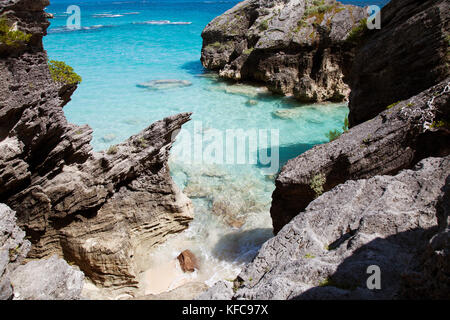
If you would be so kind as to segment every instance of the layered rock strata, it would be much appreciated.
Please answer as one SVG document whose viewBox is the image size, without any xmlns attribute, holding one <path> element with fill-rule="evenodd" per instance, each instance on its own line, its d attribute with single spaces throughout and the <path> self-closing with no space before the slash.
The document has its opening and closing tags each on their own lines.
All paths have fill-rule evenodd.
<svg viewBox="0 0 450 320">
<path fill-rule="evenodd" d="M 394 176 L 378 176 L 368 179 L 352 180 L 338 186 L 315 200 L 280 231 L 277 236 L 266 242 L 253 262 L 246 266 L 235 281 L 233 288 L 225 283 L 218 283 L 199 298 L 226 299 L 389 299 L 403 298 L 408 294 L 410 298 L 448 297 L 448 235 L 448 205 L 442 197 L 447 197 L 450 178 L 450 157 L 441 158 L 428 158 L 422 161 L 412 170 L 405 170 Z M 432 255 L 434 260 L 426 262 L 424 273 L 417 272 L 424 266 L 422 258 L 425 251 Z M 370 278 L 374 273 L 376 269 L 380 280 L 379 284 Z M 423 287 L 413 287 L 410 278 L 417 280 Z M 433 279 L 432 270 L 438 270 L 439 279 Z M 427 293 L 422 297 L 416 292 Z"/>
<path fill-rule="evenodd" d="M 320 176 L 324 178 L 322 188 L 326 191 L 350 179 L 357 179 L 368 178 L 378 175 L 394 174 L 405 168 L 411 168 L 420 160 L 429 156 L 442 156 L 450 153 L 450 131 L 445 123 L 445 119 L 450 113 L 450 78 L 418 95 L 391 106 L 386 106 L 384 111 L 374 118 L 354 127 L 334 141 L 327 144 L 317 146 L 296 158 L 291 160 L 283 167 L 276 180 L 276 188 L 273 194 L 271 213 L 275 233 L 306 207 L 317 195 L 314 189 L 314 178 Z"/>
<path fill-rule="evenodd" d="M 0 4 L 0 16 L 4 17 L 12 29 L 16 29 L 31 37 L 26 41 L 12 45 L 1 44 L 0 56 L 0 202 L 4 202 L 17 212 L 18 223 L 31 238 L 32 246 L 29 259 L 43 258 L 56 254 L 77 265 L 93 282 L 104 286 L 127 287 L 137 286 L 136 275 L 142 269 L 136 256 L 163 241 L 167 235 L 184 230 L 192 218 L 192 208 L 190 200 L 181 193 L 171 179 L 167 163 L 171 146 L 180 127 L 190 119 L 190 114 L 186 113 L 169 117 L 150 126 L 140 133 L 104 152 L 93 152 L 91 147 L 92 129 L 88 126 L 78 126 L 67 122 L 62 109 L 76 88 L 76 83 L 55 82 L 49 71 L 47 55 L 42 46 L 42 40 L 48 26 L 47 15 L 43 9 L 50 3 L 46 0 L 9 0 Z"/>
<path fill-rule="evenodd" d="M 348 76 L 351 93 L 349 105 L 350 111 L 349 117 L 350 125 L 354 126 L 372 118 L 384 110 L 387 106 L 415 95 L 444 80 L 450 75 L 450 53 L 449 49 L 450 33 L 450 3 L 445 0 L 428 0 L 424 1 L 410 0 L 391 0 L 381 11 L 381 29 L 365 33 L 361 38 L 361 43 Z"/>
<path fill-rule="evenodd" d="M 292 95 L 301 101 L 342 101 L 346 99 L 350 91 L 344 77 L 345 71 L 352 63 L 354 42 L 348 41 L 353 29 L 357 27 L 366 14 L 363 8 L 342 4 L 333 0 L 307 0 L 271 1 L 245 0 L 209 23 L 202 33 L 203 41 L 201 61 L 206 68 L 218 71 L 221 77 L 238 81 L 242 80 L 264 82 L 272 92 L 287 95 Z"/>
</svg>

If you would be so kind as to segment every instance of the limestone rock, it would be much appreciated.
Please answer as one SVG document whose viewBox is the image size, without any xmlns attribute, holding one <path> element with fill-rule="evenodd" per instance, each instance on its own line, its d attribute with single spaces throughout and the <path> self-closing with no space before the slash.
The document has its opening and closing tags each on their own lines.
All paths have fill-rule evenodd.
<svg viewBox="0 0 450 320">
<path fill-rule="evenodd" d="M 83 286 L 84 276 L 83 272 L 77 270 L 70 266 L 62 259 L 55 256 L 50 257 L 52 258 L 28 262 L 27 264 L 19 266 L 11 275 L 11 282 L 14 289 L 14 300 L 76 300 L 80 298 L 81 293 Z"/>
<path fill-rule="evenodd" d="M 230 282 L 219 281 L 206 291 L 202 293 L 195 298 L 195 300 L 230 300 L 233 296 L 234 292 L 233 291 L 233 284 Z"/>
<path fill-rule="evenodd" d="M 418 255 L 417 259 L 419 262 L 414 270 L 408 273 L 403 275 L 404 284 L 403 286 L 402 297 L 410 299 L 426 299 L 428 298 L 446 300 L 450 295 L 450 201 L 450 176 L 447 176 L 446 184 L 443 189 L 443 194 L 439 201 L 437 208 L 438 212 L 438 233 L 432 237 L 427 246 L 426 250 Z"/>
<path fill-rule="evenodd" d="M 24 260 L 31 247 L 31 243 L 27 240 L 25 240 L 25 232 L 23 231 L 17 226 L 15 212 L 4 204 L 0 203 L 0 300 L 6 300 L 12 298 L 13 292 L 10 281 L 10 275 Z"/>
<path fill-rule="evenodd" d="M 220 77 L 237 80 L 254 80 L 264 82 L 271 91 L 282 94 L 291 95 L 302 101 L 344 101 L 349 93 L 349 88 L 344 80 L 344 70 L 351 65 L 354 45 L 346 39 L 353 29 L 365 15 L 364 8 L 348 5 L 344 5 L 333 0 L 318 1 L 308 0 L 279 0 L 273 1 L 245 0 L 209 23 L 202 33 L 203 45 L 201 61 L 206 68 L 219 71 Z"/>
<path fill-rule="evenodd" d="M 136 286 L 136 276 L 144 267 L 135 262 L 135 256 L 141 252 L 147 252 L 151 246 L 163 242 L 166 236 L 186 229 L 192 218 L 192 206 L 190 200 L 180 192 L 171 179 L 167 162 L 171 146 L 180 127 L 190 119 L 189 112 L 172 116 L 155 123 L 136 135 L 104 152 L 94 153 L 91 146 L 92 130 L 88 125 L 79 126 L 68 123 L 62 109 L 77 86 L 53 81 L 47 63 L 48 58 L 42 46 L 42 39 L 49 24 L 44 7 L 49 4 L 47 0 L 7 0 L 0 3 L 0 15 L 6 15 L 9 21 L 16 23 L 19 29 L 32 35 L 30 42 L 18 49 L 0 51 L 0 202 L 4 202 L 17 212 L 18 225 L 31 237 L 32 248 L 29 254 L 29 259 L 40 259 L 56 254 L 77 265 L 97 285 L 132 288 Z"/>
<path fill-rule="evenodd" d="M 450 156 L 443 158 L 428 158 L 422 161 L 412 170 L 405 170 L 394 176 L 378 176 L 368 179 L 348 181 L 334 188 L 314 201 L 279 232 L 277 236 L 266 242 L 253 262 L 246 266 L 236 280 L 237 290 L 233 295 L 233 299 L 392 299 L 401 297 L 404 286 L 402 276 L 412 272 L 421 265 L 419 257 L 428 246 L 429 240 L 435 242 L 438 223 L 440 219 L 444 186 L 448 189 L 450 178 Z M 381 271 L 381 290 L 371 290 L 367 288 L 368 268 L 371 264 L 378 266 Z M 208 291 L 201 297 L 216 296 L 223 297 L 230 292 L 220 284 L 221 289 Z M 436 291 L 445 289 L 448 283 L 440 283 Z M 438 261 L 445 261 L 446 256 L 440 251 Z"/>
<path fill-rule="evenodd" d="M 444 81 L 418 95 L 387 108 L 375 118 L 352 128 L 336 140 L 327 144 L 317 146 L 296 158 L 291 160 L 283 167 L 276 180 L 276 188 L 273 194 L 271 213 L 275 233 L 306 207 L 317 196 L 310 184 L 316 175 L 325 175 L 324 191 L 327 191 L 349 179 L 369 178 L 378 175 L 394 174 L 405 168 L 411 168 L 421 159 L 431 156 L 442 156 L 450 153 L 450 132 L 445 125 L 438 125 L 450 112 L 450 90 L 445 88 L 450 85 L 450 77 Z"/>
<path fill-rule="evenodd" d="M 179 254 L 177 258 L 184 273 L 185 272 L 194 272 L 198 267 L 197 260 L 194 254 L 189 250 L 185 250 Z"/>
<path fill-rule="evenodd" d="M 391 0 L 381 11 L 381 29 L 370 32 L 359 48 L 355 57 L 353 67 L 349 69 L 348 82 L 352 90 L 349 106 L 350 110 L 349 120 L 351 127 L 372 118 L 384 110 L 386 106 L 408 98 L 442 81 L 450 75 L 450 60 L 449 45 L 450 23 L 450 3 L 446 0 L 428 0 L 424 1 L 406 0 Z"/>
<path fill-rule="evenodd" d="M 190 282 L 168 292 L 163 293 L 156 295 L 148 295 L 139 297 L 132 300 L 191 300 L 209 288 L 203 283 L 199 282 Z"/>
</svg>

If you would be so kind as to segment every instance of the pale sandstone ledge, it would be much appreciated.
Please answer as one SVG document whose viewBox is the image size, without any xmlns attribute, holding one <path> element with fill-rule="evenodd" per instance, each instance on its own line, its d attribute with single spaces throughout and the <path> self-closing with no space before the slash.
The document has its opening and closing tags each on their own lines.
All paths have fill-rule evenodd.
<svg viewBox="0 0 450 320">
<path fill-rule="evenodd" d="M 49 24 L 44 8 L 49 4 L 48 0 L 8 0 L 0 3 L 0 15 L 5 15 L 10 23 L 16 25 L 22 31 L 33 35 L 30 42 L 18 47 L 1 46 L 0 55 L 0 202 L 4 202 L 17 212 L 18 225 L 31 237 L 32 248 L 27 258 L 34 259 L 45 258 L 55 254 L 80 267 L 87 277 L 97 285 L 120 288 L 132 293 L 137 284 L 136 275 L 146 267 L 141 265 L 138 257 L 153 246 L 164 241 L 166 236 L 186 229 L 192 218 L 192 205 L 189 199 L 181 193 L 171 179 L 167 162 L 170 150 L 176 134 L 183 124 L 190 120 L 190 113 L 185 113 L 172 116 L 153 124 L 138 134 L 105 152 L 93 152 L 90 144 L 92 129 L 87 126 L 78 126 L 68 123 L 62 109 L 77 86 L 55 83 L 51 78 L 47 63 L 48 58 L 42 46 L 42 39 Z"/>
</svg>

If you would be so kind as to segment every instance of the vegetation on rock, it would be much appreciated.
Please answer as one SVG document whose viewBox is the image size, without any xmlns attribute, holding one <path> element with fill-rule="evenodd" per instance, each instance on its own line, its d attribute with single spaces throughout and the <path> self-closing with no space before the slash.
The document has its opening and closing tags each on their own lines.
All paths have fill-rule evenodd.
<svg viewBox="0 0 450 320">
<path fill-rule="evenodd" d="M 367 29 L 367 18 L 363 19 L 354 27 L 353 27 L 348 36 L 346 40 L 347 42 L 354 43 L 358 43 L 363 38 L 365 33 Z"/>
<path fill-rule="evenodd" d="M 316 175 L 311 179 L 310 185 L 311 189 L 315 192 L 316 196 L 316 198 L 322 195 L 324 191 L 324 185 L 326 181 L 326 178 L 324 174 L 321 173 Z"/>
<path fill-rule="evenodd" d="M 70 85 L 74 84 L 78 84 L 82 82 L 82 78 L 74 72 L 74 69 L 63 62 L 62 61 L 50 60 L 48 64 L 51 76 L 54 81 L 57 82 Z"/>
<path fill-rule="evenodd" d="M 343 129 L 343 133 L 338 130 L 331 130 L 327 133 L 325 135 L 329 140 L 331 142 L 335 140 L 341 136 L 341 135 L 349 130 L 349 124 L 348 115 L 347 115 L 344 120 L 344 124 L 342 128 Z"/>
<path fill-rule="evenodd" d="M 22 44 L 25 44 L 29 42 L 32 36 L 33 35 L 29 34 L 23 32 L 19 30 L 11 30 L 11 28 L 6 18 L 1 16 L 0 21 L 0 43 L 6 44 L 8 46 L 18 47 Z"/>
<path fill-rule="evenodd" d="M 260 27 L 258 27 L 260 31 L 264 31 L 268 29 L 269 25 L 269 21 L 268 20 L 264 20 L 259 26 Z"/>
</svg>

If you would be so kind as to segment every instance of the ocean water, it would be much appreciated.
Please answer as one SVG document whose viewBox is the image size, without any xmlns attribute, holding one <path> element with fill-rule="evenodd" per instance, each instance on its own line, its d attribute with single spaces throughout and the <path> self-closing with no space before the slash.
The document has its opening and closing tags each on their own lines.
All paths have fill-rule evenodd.
<svg viewBox="0 0 450 320">
<path fill-rule="evenodd" d="M 78 124 L 89 124 L 94 130 L 92 143 L 95 150 L 104 150 L 138 132 L 153 122 L 181 112 L 193 112 L 192 121 L 185 125 L 174 146 L 170 163 L 172 175 L 180 188 L 192 198 L 195 209 L 195 218 L 188 230 L 172 237 L 165 243 L 149 253 L 148 266 L 142 266 L 142 290 L 146 293 L 157 293 L 189 281 L 200 281 L 212 285 L 215 281 L 234 278 L 245 263 L 251 261 L 262 243 L 273 235 L 269 211 L 272 192 L 274 188 L 274 173 L 260 163 L 237 164 L 235 160 L 228 164 L 217 161 L 222 158 L 214 152 L 216 163 L 206 163 L 187 150 L 195 150 L 195 139 L 203 140 L 202 151 L 212 146 L 211 141 L 219 141 L 219 150 L 223 150 L 222 160 L 236 152 L 235 148 L 221 147 L 219 136 L 226 140 L 227 130 L 238 129 L 267 133 L 271 137 L 272 157 L 279 149 L 279 163 L 277 170 L 288 160 L 327 140 L 325 135 L 329 130 L 342 128 L 348 109 L 345 104 L 301 105 L 291 99 L 270 94 L 258 86 L 236 85 L 221 81 L 213 74 L 203 69 L 199 60 L 202 42 L 200 34 L 209 21 L 235 5 L 237 1 L 224 1 L 168 0 L 164 1 L 78 0 L 53 0 L 47 11 L 55 15 L 43 44 L 51 59 L 66 61 L 84 79 L 64 110 L 69 121 Z M 185 276 L 177 266 L 166 283 L 156 288 L 152 284 L 155 268 L 171 264 L 181 250 L 190 249 L 199 257 L 200 270 Z M 81 30 L 70 30 L 65 27 L 69 15 L 65 12 L 69 5 L 78 5 L 81 10 Z M 146 88 L 137 85 L 166 79 L 183 81 L 178 86 L 157 84 Z M 386 1 L 347 1 L 347 3 L 383 5 Z M 268 148 L 261 143 L 256 146 L 257 151 L 266 152 Z"/>
</svg>

